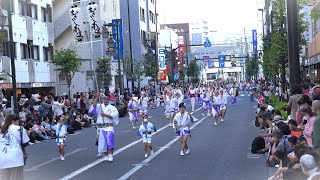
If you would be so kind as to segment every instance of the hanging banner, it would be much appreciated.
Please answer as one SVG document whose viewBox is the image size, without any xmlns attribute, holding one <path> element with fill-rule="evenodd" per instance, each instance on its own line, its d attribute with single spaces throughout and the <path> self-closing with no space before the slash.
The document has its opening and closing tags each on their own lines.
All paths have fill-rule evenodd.
<svg viewBox="0 0 320 180">
<path fill-rule="evenodd" d="M 122 19 L 113 19 L 112 22 L 113 25 L 117 25 L 118 24 L 118 31 L 117 33 L 117 27 L 115 26 L 112 27 L 112 30 L 113 38 L 116 42 L 114 43 L 114 47 L 117 47 L 118 46 L 117 41 L 118 43 L 118 39 L 116 38 L 119 37 L 119 43 L 120 49 L 119 47 L 120 54 L 120 58 L 123 57 L 123 39 L 122 30 L 123 32 L 122 26 L 123 22 L 122 24 Z M 117 60 L 118 59 L 118 55 L 115 55 L 114 58 L 114 60 Z M 117 34 L 118 33 L 119 33 L 118 35 L 118 37 Z"/>
<path fill-rule="evenodd" d="M 93 3 L 89 3 L 89 5 L 87 7 L 88 21 L 90 26 L 90 30 L 91 34 L 97 37 L 100 37 L 101 33 L 101 24 L 100 13 L 99 6 L 96 4 L 92 2 Z"/>
<path fill-rule="evenodd" d="M 72 31 L 74 35 L 74 38 L 78 41 L 82 41 L 84 36 L 85 29 L 84 18 L 83 14 L 81 10 L 82 9 L 77 6 L 75 5 L 76 6 L 72 6 L 72 7 L 69 11 L 70 20 L 71 20 Z"/>
<path fill-rule="evenodd" d="M 256 30 L 252 30 L 252 41 L 253 47 L 252 54 L 253 54 L 257 55 L 258 53 L 257 44 L 258 46 L 257 32 Z"/>
<path fill-rule="evenodd" d="M 179 36 L 178 39 L 179 40 L 178 43 L 179 41 L 178 48 L 179 46 L 178 51 L 179 60 L 181 67 L 183 64 L 184 54 L 185 50 L 184 47 L 185 49 L 184 44 L 184 38 L 183 36 Z"/>
<path fill-rule="evenodd" d="M 166 70 L 166 62 L 165 58 L 166 60 L 165 55 L 165 48 L 158 48 L 158 56 L 159 70 Z"/>
</svg>

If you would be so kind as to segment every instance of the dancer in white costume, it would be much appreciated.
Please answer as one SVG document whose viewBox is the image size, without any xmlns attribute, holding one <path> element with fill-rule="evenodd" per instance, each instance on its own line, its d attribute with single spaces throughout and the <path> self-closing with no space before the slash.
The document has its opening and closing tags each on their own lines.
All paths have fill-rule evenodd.
<svg viewBox="0 0 320 180">
<path fill-rule="evenodd" d="M 172 122 L 175 112 L 174 107 L 175 109 L 176 103 L 176 99 L 172 97 L 172 95 L 173 94 L 169 93 L 165 96 L 166 110 L 166 116 L 169 121 L 169 126 L 172 126 Z"/>
<path fill-rule="evenodd" d="M 195 107 L 196 93 L 196 89 L 192 86 L 194 85 L 190 85 L 189 94 L 188 92 L 190 99 L 192 110 L 193 112 Z"/>
<path fill-rule="evenodd" d="M 148 122 L 148 117 L 147 115 L 143 115 L 143 122 L 139 129 L 138 134 L 138 139 L 142 138 L 142 139 L 144 146 L 145 157 L 148 157 L 148 147 L 150 150 L 150 155 L 154 154 L 153 153 L 153 149 L 151 144 L 152 132 L 156 132 L 157 130 L 155 126 L 150 122 Z"/>
<path fill-rule="evenodd" d="M 98 102 L 98 98 L 100 95 L 100 93 L 97 93 L 94 100 L 91 110 L 92 111 L 96 111 L 97 113 L 97 122 L 99 134 L 98 145 L 98 157 L 105 155 L 106 155 L 105 160 L 112 162 L 113 160 L 113 154 L 115 145 L 114 140 L 114 125 L 118 125 L 119 119 L 119 114 L 117 108 L 109 104 L 110 99 L 110 95 L 105 95 L 103 98 L 103 102 L 101 103 Z"/>
<path fill-rule="evenodd" d="M 208 111 L 207 116 L 211 116 L 210 113 L 212 107 L 210 101 L 210 99 L 211 93 L 209 93 L 207 88 L 205 88 L 203 93 L 201 97 L 203 99 L 203 103 L 202 108 L 203 108 L 202 115 L 205 116 L 204 112 L 207 110 Z"/>
<path fill-rule="evenodd" d="M 184 103 L 180 103 L 179 106 L 179 108 L 180 112 L 175 115 L 174 120 L 177 127 L 178 133 L 178 134 L 181 138 L 181 148 L 180 155 L 183 156 L 190 153 L 190 150 L 187 144 L 187 139 L 190 134 L 191 137 L 189 123 L 192 122 L 193 122 L 193 118 L 190 113 L 186 111 L 186 107 Z"/>
<path fill-rule="evenodd" d="M 228 98 L 231 96 L 226 93 L 225 94 L 225 90 L 221 90 L 220 93 L 220 100 L 221 98 L 220 110 L 221 120 L 223 123 L 224 119 L 224 118 L 226 114 L 226 113 Z"/>
<path fill-rule="evenodd" d="M 136 96 L 133 94 L 131 99 L 128 104 L 128 109 L 129 119 L 132 124 L 132 128 L 135 129 L 136 122 L 139 120 L 139 115 L 138 110 L 139 112 L 139 106 L 138 97 L 134 97 Z"/>
<path fill-rule="evenodd" d="M 217 91 L 215 91 L 214 94 L 212 104 L 212 112 L 214 119 L 215 120 L 214 125 L 217 125 L 220 112 L 221 97 L 219 95 Z"/>
</svg>

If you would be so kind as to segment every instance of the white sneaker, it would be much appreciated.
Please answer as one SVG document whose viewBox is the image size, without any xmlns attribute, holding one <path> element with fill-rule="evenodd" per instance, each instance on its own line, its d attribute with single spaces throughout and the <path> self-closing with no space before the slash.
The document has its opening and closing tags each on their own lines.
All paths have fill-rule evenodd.
<svg viewBox="0 0 320 180">
<path fill-rule="evenodd" d="M 99 157 L 103 157 L 105 155 L 102 153 L 100 153 L 96 156 Z"/>
<path fill-rule="evenodd" d="M 217 123 L 215 121 L 214 125 L 217 126 Z"/>
<path fill-rule="evenodd" d="M 61 161 L 64 161 L 65 159 L 65 157 L 63 156 L 61 156 Z"/>
<path fill-rule="evenodd" d="M 186 155 L 190 153 L 190 149 L 188 148 L 185 153 Z"/>
<path fill-rule="evenodd" d="M 181 151 L 180 154 L 182 156 L 184 156 L 185 155 L 183 151 Z"/>
<path fill-rule="evenodd" d="M 111 162 L 113 162 L 113 155 L 109 155 L 108 161 Z"/>
<path fill-rule="evenodd" d="M 210 115 L 212 114 L 207 114 L 208 117 L 212 116 Z"/>
<path fill-rule="evenodd" d="M 146 152 L 144 156 L 146 159 L 148 156 Z"/>
<path fill-rule="evenodd" d="M 202 112 L 202 116 L 205 116 L 204 112 L 203 114 Z"/>
<path fill-rule="evenodd" d="M 33 145 L 35 143 L 29 142 L 28 143 L 29 145 Z"/>
<path fill-rule="evenodd" d="M 221 123 L 222 122 L 225 120 L 221 119 Z"/>
<path fill-rule="evenodd" d="M 173 126 L 170 122 L 169 125 L 169 126 Z"/>
</svg>

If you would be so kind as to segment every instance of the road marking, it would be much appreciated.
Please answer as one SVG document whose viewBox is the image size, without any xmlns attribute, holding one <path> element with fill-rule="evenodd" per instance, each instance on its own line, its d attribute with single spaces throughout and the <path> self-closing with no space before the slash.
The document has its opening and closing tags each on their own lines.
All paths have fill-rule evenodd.
<svg viewBox="0 0 320 180">
<path fill-rule="evenodd" d="M 80 132 L 76 132 L 73 134 L 68 134 L 68 136 L 74 136 L 77 135 L 82 133 Z"/>
<path fill-rule="evenodd" d="M 99 159 L 77 170 L 61 178 L 60 180 L 66 180 L 70 179 L 95 166 L 105 161 L 103 158 L 101 159 Z M 137 140 L 125 146 L 120 149 L 119 149 L 114 152 L 114 156 L 120 153 L 133 146 L 142 141 L 142 139 L 138 140 Z M 169 124 L 159 129 L 157 129 L 159 130 L 152 135 L 154 135 L 162 131 L 168 127 L 169 127 Z M 193 114 L 203 108 L 199 108 L 190 114 Z M 197 123 L 201 122 L 202 121 L 198 121 Z M 205 118 L 204 116 L 203 120 Z"/>
<path fill-rule="evenodd" d="M 60 160 L 60 156 L 59 158 L 52 158 L 52 159 L 48 161 L 33 167 L 25 170 L 26 171 L 33 171 L 38 170 L 38 168 L 48 164 L 57 160 Z M 84 150 L 88 149 L 86 148 L 82 149 L 77 149 L 69 153 L 65 154 L 65 157 L 69 156 L 83 150 Z"/>
<path fill-rule="evenodd" d="M 139 164 L 132 164 L 132 166 L 137 166 L 135 167 L 140 166 L 142 167 L 143 166 L 148 166 L 150 164 L 146 164 L 143 163 Z"/>
<path fill-rule="evenodd" d="M 166 149 L 168 148 L 174 143 L 180 139 L 180 137 L 177 137 L 175 138 L 163 147 L 161 148 L 152 155 L 150 156 L 146 159 L 139 164 L 146 164 L 148 163 L 158 155 Z M 137 166 L 135 167 L 119 178 L 118 180 L 125 180 L 131 176 L 143 167 L 144 166 Z M 194 128 L 204 120 L 205 120 L 205 117 L 203 117 L 203 118 L 191 127 L 190 129 L 192 129 Z"/>
<path fill-rule="evenodd" d="M 95 166 L 103 162 L 105 162 L 104 158 L 101 158 L 75 171 L 66 176 L 63 177 L 59 180 L 66 180 L 70 179 Z M 114 156 L 120 153 L 133 146 L 142 141 L 142 139 L 138 140 L 137 140 L 125 146 L 120 149 L 119 149 L 114 152 Z M 168 127 L 170 126 L 168 125 L 166 125 L 158 130 L 158 131 L 153 134 L 154 135 L 162 131 Z"/>
<path fill-rule="evenodd" d="M 247 153 L 247 158 L 250 159 L 258 159 L 263 157 L 263 155 L 261 154 L 257 154 Z"/>
</svg>

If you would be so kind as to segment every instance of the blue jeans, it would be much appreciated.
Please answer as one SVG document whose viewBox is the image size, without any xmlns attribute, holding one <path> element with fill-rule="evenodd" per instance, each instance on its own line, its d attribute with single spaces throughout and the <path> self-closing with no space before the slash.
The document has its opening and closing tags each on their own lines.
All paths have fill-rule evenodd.
<svg viewBox="0 0 320 180">
<path fill-rule="evenodd" d="M 46 137 L 41 133 L 36 134 L 39 135 L 37 136 L 43 140 L 46 140 L 48 138 Z"/>
</svg>

